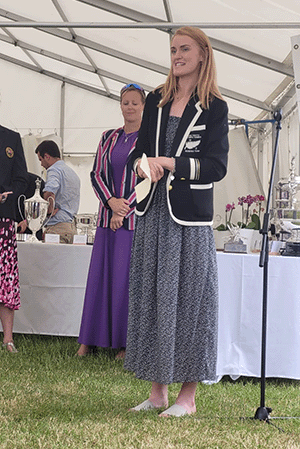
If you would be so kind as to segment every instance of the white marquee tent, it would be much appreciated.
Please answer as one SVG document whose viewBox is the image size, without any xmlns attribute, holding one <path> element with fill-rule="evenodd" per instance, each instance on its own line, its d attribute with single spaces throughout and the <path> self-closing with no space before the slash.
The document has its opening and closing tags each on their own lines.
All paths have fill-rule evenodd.
<svg viewBox="0 0 300 449">
<path fill-rule="evenodd" d="M 283 117 L 279 149 L 277 180 L 288 176 L 292 157 L 296 162 L 296 171 L 299 175 L 299 120 L 296 91 L 300 91 L 300 80 L 295 81 L 293 53 L 292 38 L 300 34 L 300 2 L 296 0 L 155 0 L 149 2 L 130 0 L 108 1 L 101 0 L 0 0 L 0 60 L 1 82 L 0 124 L 16 130 L 22 135 L 30 171 L 41 172 L 33 150 L 39 139 L 52 136 L 60 143 L 65 160 L 75 168 L 82 180 L 80 212 L 96 212 L 97 202 L 90 187 L 89 176 L 100 135 L 105 129 L 122 125 L 118 101 L 120 88 L 127 82 L 137 82 L 149 91 L 164 81 L 169 65 L 169 44 L 171 32 L 180 26 L 188 24 L 201 27 L 209 37 L 215 51 L 219 85 L 230 109 L 230 175 L 221 189 L 216 206 L 218 213 L 224 206 L 224 201 L 231 202 L 241 195 L 260 193 L 267 190 L 274 137 L 274 127 L 267 120 L 273 119 L 273 111 L 281 109 Z M 237 124 L 242 120 L 247 126 Z M 249 138 L 245 138 L 245 128 Z"/>
</svg>

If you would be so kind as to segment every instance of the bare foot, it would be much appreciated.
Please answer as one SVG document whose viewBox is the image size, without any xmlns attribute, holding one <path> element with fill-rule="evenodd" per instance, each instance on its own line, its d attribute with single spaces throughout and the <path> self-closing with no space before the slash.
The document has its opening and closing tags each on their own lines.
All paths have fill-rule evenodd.
<svg viewBox="0 0 300 449">
<path fill-rule="evenodd" d="M 76 356 L 80 356 L 81 357 L 86 355 L 90 353 L 90 350 L 88 345 L 81 344 L 79 349 L 76 354 Z"/>
<path fill-rule="evenodd" d="M 192 414 L 196 412 L 196 408 L 195 404 L 192 404 L 192 405 L 186 402 L 180 401 L 179 402 L 178 400 L 174 403 L 177 404 L 182 407 L 184 407 L 187 411 L 188 414 Z"/>
<path fill-rule="evenodd" d="M 121 349 L 117 354 L 115 357 L 116 360 L 121 360 L 125 358 L 126 351 L 125 349 Z"/>
<path fill-rule="evenodd" d="M 159 414 L 159 417 L 180 417 L 188 415 L 190 415 L 196 412 L 196 407 L 189 407 L 186 405 L 175 403 L 175 404 L 166 410 Z"/>
<path fill-rule="evenodd" d="M 184 383 L 183 383 L 180 391 L 174 405 L 174 408 L 178 410 L 182 409 L 181 410 L 182 413 L 178 415 L 174 413 L 174 416 L 181 416 L 184 414 L 192 414 L 196 412 L 195 397 L 197 385 L 197 382 L 186 382 Z"/>
<path fill-rule="evenodd" d="M 13 341 L 11 341 L 4 343 L 4 341 L 2 345 L 8 352 L 12 353 L 16 353 L 18 352 L 14 345 Z"/>
<path fill-rule="evenodd" d="M 168 407 L 168 386 L 163 384 L 155 383 L 157 382 L 152 382 L 151 394 L 150 395 L 149 400 L 154 404 L 155 408 Z"/>
<path fill-rule="evenodd" d="M 168 407 L 165 405 L 157 405 L 157 403 L 155 404 L 151 401 L 148 399 L 146 400 L 140 404 L 128 410 L 134 412 L 151 410 L 156 409 L 160 409 L 163 407 Z"/>
<path fill-rule="evenodd" d="M 168 406 L 168 398 L 164 396 L 158 396 L 151 394 L 149 398 L 149 399 L 153 404 L 155 407 L 156 408 L 167 408 Z"/>
</svg>

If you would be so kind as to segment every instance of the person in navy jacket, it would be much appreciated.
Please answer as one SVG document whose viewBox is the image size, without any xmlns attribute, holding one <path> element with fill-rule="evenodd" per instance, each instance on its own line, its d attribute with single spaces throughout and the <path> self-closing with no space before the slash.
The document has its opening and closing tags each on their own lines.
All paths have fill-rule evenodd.
<svg viewBox="0 0 300 449">
<path fill-rule="evenodd" d="M 157 107 L 162 98 L 159 89 L 148 95 L 145 111 L 145 116 L 139 136 L 139 141 L 133 157 L 140 158 L 143 152 L 147 154 L 150 165 L 158 163 L 164 168 L 170 168 L 166 182 L 167 198 L 169 211 L 173 219 L 180 224 L 193 225 L 211 225 L 213 217 L 213 183 L 221 180 L 226 175 L 228 144 L 227 134 L 228 130 L 227 104 L 222 100 L 216 97 L 211 103 L 209 109 L 205 109 L 201 106 L 197 92 L 192 96 L 186 106 L 180 121 L 173 143 L 170 157 L 166 158 L 162 156 L 163 147 L 166 135 L 166 127 L 172 103 L 168 102 L 163 108 Z M 157 183 L 153 182 L 151 191 L 145 199 L 137 205 L 137 215 L 143 215 L 150 205 Z M 157 133 L 160 127 L 159 142 L 153 138 Z M 164 172 L 160 170 L 160 175 Z"/>
<path fill-rule="evenodd" d="M 20 295 L 19 276 L 17 254 L 17 247 L 15 231 L 15 221 L 17 217 L 17 203 L 19 196 L 25 192 L 28 180 L 27 167 L 21 140 L 20 134 L 4 127 L 0 125 L 0 318 L 3 330 L 3 347 L 10 352 L 17 352 L 13 340 L 13 329 L 14 311 L 19 309 L 20 305 Z"/>
<path fill-rule="evenodd" d="M 146 154 L 152 182 L 149 194 L 136 206 L 137 220 L 131 260 L 127 348 L 124 368 L 134 372 L 136 377 L 153 382 L 149 399 L 130 410 L 136 411 L 163 407 L 167 409 L 159 416 L 180 416 L 196 412 L 195 398 L 197 383 L 205 380 L 213 382 L 216 378 L 218 304 L 218 288 L 216 254 L 212 228 L 213 212 L 213 184 L 226 176 L 228 149 L 228 108 L 220 93 L 216 83 L 216 73 L 212 48 L 208 38 L 201 30 L 191 27 L 183 27 L 176 32 L 171 42 L 171 68 L 166 82 L 147 96 L 139 137 L 132 158 L 133 167 L 141 181 L 147 176 L 140 166 L 142 154 Z M 180 382 L 182 386 L 175 403 L 168 409 L 168 384 Z"/>
</svg>

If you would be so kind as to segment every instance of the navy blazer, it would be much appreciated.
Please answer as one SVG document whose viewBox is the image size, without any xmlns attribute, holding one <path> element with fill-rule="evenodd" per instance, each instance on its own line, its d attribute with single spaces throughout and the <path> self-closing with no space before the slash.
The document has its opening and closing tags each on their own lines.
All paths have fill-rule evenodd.
<svg viewBox="0 0 300 449">
<path fill-rule="evenodd" d="M 212 225 L 213 215 L 213 183 L 222 179 L 226 175 L 229 145 L 228 140 L 228 106 L 223 100 L 216 98 L 211 102 L 209 109 L 202 109 L 197 96 L 192 96 L 183 113 L 172 145 L 171 156 L 175 158 L 175 173 L 168 172 L 166 184 L 168 209 L 172 218 L 178 223 L 184 225 Z M 148 95 L 146 102 L 141 126 L 136 147 L 132 155 L 133 164 L 144 153 L 149 157 L 164 156 L 164 149 L 167 124 L 171 106 L 171 101 L 162 108 L 157 107 L 161 97 L 157 89 Z M 147 197 L 136 206 L 136 214 L 141 216 L 145 214 L 150 205 L 157 183 L 153 183 L 150 192 Z"/>
<path fill-rule="evenodd" d="M 6 191 L 13 191 L 13 194 L 8 195 L 7 199 L 4 204 L 0 204 L 0 217 L 5 218 L 16 219 L 16 212 L 18 197 L 25 192 L 28 180 L 26 163 L 22 144 L 20 134 L 4 127 L 0 126 L 0 192 L 2 193 Z"/>
</svg>

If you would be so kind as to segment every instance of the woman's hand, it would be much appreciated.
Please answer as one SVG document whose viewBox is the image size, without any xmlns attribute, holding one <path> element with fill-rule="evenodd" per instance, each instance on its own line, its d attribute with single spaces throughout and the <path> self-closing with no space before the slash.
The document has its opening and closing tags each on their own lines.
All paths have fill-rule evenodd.
<svg viewBox="0 0 300 449">
<path fill-rule="evenodd" d="M 158 161 L 159 158 L 152 157 L 148 157 L 150 158 L 147 158 L 150 170 L 151 181 L 155 183 L 156 182 L 157 182 L 163 177 L 164 173 L 164 169 Z M 140 166 L 141 160 L 139 160 L 137 164 L 137 170 L 138 176 L 142 178 L 146 178 L 146 175 L 143 170 L 141 170 Z"/>
<path fill-rule="evenodd" d="M 6 192 L 0 193 L 0 203 L 4 203 L 6 200 L 8 195 L 14 193 L 11 191 Z"/>
<path fill-rule="evenodd" d="M 159 163 L 164 169 L 171 171 L 173 171 L 175 167 L 175 159 L 172 157 L 159 156 L 159 157 L 154 158 L 158 164 Z"/>
<path fill-rule="evenodd" d="M 20 222 L 19 222 L 17 226 L 17 228 L 20 228 L 19 233 L 24 233 L 27 227 L 27 222 L 28 221 L 24 220 Z"/>
<path fill-rule="evenodd" d="M 125 217 L 128 212 L 130 211 L 129 202 L 129 201 L 123 198 L 119 198 L 111 197 L 107 202 L 109 206 L 113 212 L 121 217 Z"/>
<path fill-rule="evenodd" d="M 111 229 L 115 232 L 117 230 L 122 227 L 123 223 L 124 217 L 122 217 L 118 214 L 117 213 L 113 213 L 112 217 L 110 221 L 110 229 Z"/>
</svg>

